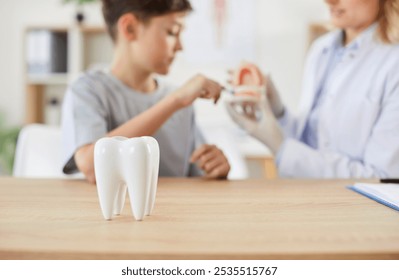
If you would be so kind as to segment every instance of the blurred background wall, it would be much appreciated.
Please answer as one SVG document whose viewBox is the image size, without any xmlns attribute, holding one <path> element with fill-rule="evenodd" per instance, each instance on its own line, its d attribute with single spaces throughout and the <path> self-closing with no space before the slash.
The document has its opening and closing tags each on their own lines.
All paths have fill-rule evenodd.
<svg viewBox="0 0 399 280">
<path fill-rule="evenodd" d="M 202 73 L 224 84 L 227 78 L 226 69 L 237 67 L 241 60 L 245 59 L 258 64 L 263 71 L 271 73 L 284 101 L 289 108 L 295 110 L 299 100 L 303 65 L 309 44 L 309 24 L 328 21 L 328 11 L 323 1 L 317 0 L 192 0 L 195 11 L 187 20 L 187 27 L 183 37 L 184 52 L 178 56 L 167 79 L 179 85 L 197 73 Z M 6 126 L 21 126 L 25 123 L 26 103 L 26 30 L 36 26 L 71 26 L 75 24 L 76 6 L 72 3 L 64 4 L 62 0 L 0 0 L 0 33 L 2 38 L 0 45 L 0 113 Z M 223 32 L 237 35 L 247 33 L 243 28 L 251 27 L 247 35 L 251 37 L 250 54 L 238 54 L 222 59 L 217 58 L 199 61 L 193 60 L 193 53 L 201 53 L 201 50 L 207 51 L 207 45 L 201 45 L 201 41 L 195 42 L 193 38 L 202 38 L 201 34 L 209 34 L 209 24 L 199 24 L 201 19 L 195 18 L 199 13 L 206 14 L 209 8 L 209 17 L 222 16 L 225 24 L 234 21 L 236 25 Z M 235 144 L 225 140 L 232 135 L 237 138 L 242 150 L 247 154 L 268 153 L 266 149 L 246 137 L 234 127 L 224 110 L 223 101 L 216 106 L 209 101 L 197 101 L 195 105 L 198 122 L 204 129 L 212 142 L 229 147 L 225 149 L 236 150 Z M 103 26 L 100 2 L 83 5 L 83 12 L 85 16 L 84 26 Z M 211 5 L 224 5 L 224 14 L 214 14 Z M 101 43 L 91 47 L 97 52 L 101 52 Z M 66 86 L 55 89 L 62 94 Z M 238 9 L 248 3 L 241 14 Z M 245 177 L 244 171 L 236 176 Z M 102 51 L 110 53 L 109 47 Z M 235 43 L 230 40 L 230 46 Z"/>
<path fill-rule="evenodd" d="M 256 21 L 256 63 L 264 70 L 271 72 L 287 104 L 294 109 L 299 99 L 303 63 L 308 45 L 308 27 L 310 23 L 326 21 L 329 16 L 323 0 L 256 0 L 256 18 L 243 19 L 247 20 Z M 10 1 L 0 0 L 0 33 L 2 37 L 0 48 L 0 79 L 1 83 L 0 96 L 0 108 L 6 115 L 8 124 L 22 124 L 24 120 L 24 100 L 25 96 L 24 87 L 24 67 L 23 38 L 24 30 L 27 26 L 42 25 L 68 25 L 74 22 L 75 8 L 73 4 L 63 4 L 61 0 L 16 0 Z M 197 72 L 212 74 L 217 79 L 225 78 L 225 69 L 233 65 L 203 65 L 184 68 L 186 64 L 178 59 L 173 67 L 173 71 L 170 76 L 171 80 L 179 82 Z M 84 10 L 87 24 L 99 25 L 103 23 L 100 8 L 98 3 L 84 5 Z M 246 0 L 226 0 L 232 2 L 237 1 L 246 2 Z M 192 1 L 195 7 L 195 2 L 204 0 Z"/>
</svg>

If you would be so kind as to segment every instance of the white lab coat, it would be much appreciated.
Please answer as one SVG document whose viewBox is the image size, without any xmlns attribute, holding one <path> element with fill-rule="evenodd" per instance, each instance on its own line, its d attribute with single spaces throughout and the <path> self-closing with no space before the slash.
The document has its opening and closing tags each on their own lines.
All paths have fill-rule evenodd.
<svg viewBox="0 0 399 280">
<path fill-rule="evenodd" d="M 326 98 L 321 107 L 318 124 L 318 149 L 316 150 L 299 141 L 302 134 L 318 88 L 321 82 L 323 73 L 328 64 L 333 42 L 339 37 L 339 31 L 332 32 L 322 37 L 313 44 L 306 63 L 303 82 L 302 99 L 298 115 L 293 117 L 288 111 L 280 122 L 287 137 L 278 154 L 278 167 L 280 175 L 286 177 L 342 178 L 399 177 L 399 45 L 390 45 L 384 44 L 374 39 L 374 30 L 360 40 L 358 49 L 347 53 L 332 75 L 328 86 L 325 90 Z"/>
</svg>

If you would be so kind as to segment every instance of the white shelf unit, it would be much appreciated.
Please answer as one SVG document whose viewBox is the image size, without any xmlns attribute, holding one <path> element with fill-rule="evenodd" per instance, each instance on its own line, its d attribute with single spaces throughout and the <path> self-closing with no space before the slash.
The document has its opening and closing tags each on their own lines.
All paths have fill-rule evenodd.
<svg viewBox="0 0 399 280">
<path fill-rule="evenodd" d="M 50 74 L 27 74 L 27 83 L 30 85 L 66 85 L 68 82 L 68 74 L 66 73 L 54 73 Z"/>
<path fill-rule="evenodd" d="M 74 25 L 72 26 L 29 26 L 24 30 L 25 46 L 24 58 L 25 63 L 26 99 L 26 110 L 25 123 L 49 123 L 54 124 L 54 120 L 50 120 L 46 119 L 46 106 L 55 98 L 59 99 L 56 105 L 61 109 L 62 98 L 68 84 L 76 78 L 82 72 L 92 67 L 104 66 L 110 63 L 112 55 L 112 42 L 103 26 L 86 26 Z M 67 50 L 65 55 L 67 56 L 67 65 L 66 72 L 62 73 L 39 73 L 35 74 L 29 73 L 27 48 L 28 50 L 28 36 L 30 32 L 40 30 L 48 31 L 58 33 L 67 33 Z"/>
</svg>

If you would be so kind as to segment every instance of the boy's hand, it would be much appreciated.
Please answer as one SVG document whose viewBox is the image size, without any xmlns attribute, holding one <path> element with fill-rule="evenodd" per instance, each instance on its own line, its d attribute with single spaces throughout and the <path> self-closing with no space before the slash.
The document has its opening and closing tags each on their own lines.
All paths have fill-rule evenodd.
<svg viewBox="0 0 399 280">
<path fill-rule="evenodd" d="M 198 98 L 214 99 L 215 103 L 217 102 L 220 96 L 222 88 L 223 87 L 214 81 L 209 79 L 202 75 L 196 75 L 187 82 L 173 94 L 177 100 L 179 107 L 185 107 L 190 105 Z"/>
<path fill-rule="evenodd" d="M 226 178 L 230 170 L 230 165 L 227 159 L 221 150 L 214 145 L 210 145 L 204 144 L 199 148 L 194 151 L 192 155 L 190 160 L 192 163 L 196 162 L 199 167 L 204 170 L 206 178 Z"/>
</svg>

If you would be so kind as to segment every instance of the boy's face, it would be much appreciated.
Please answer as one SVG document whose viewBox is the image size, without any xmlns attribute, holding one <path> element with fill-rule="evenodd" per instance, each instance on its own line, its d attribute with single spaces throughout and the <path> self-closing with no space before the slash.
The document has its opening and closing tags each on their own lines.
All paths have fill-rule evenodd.
<svg viewBox="0 0 399 280">
<path fill-rule="evenodd" d="M 132 48 L 135 64 L 138 63 L 144 70 L 152 73 L 167 74 L 170 66 L 174 59 L 177 52 L 183 49 L 182 48 L 180 38 L 181 32 L 184 26 L 184 20 L 187 13 L 181 12 L 177 13 L 172 13 L 165 15 L 152 18 L 147 24 L 140 24 L 138 30 L 137 39 L 132 46 Z"/>
</svg>

